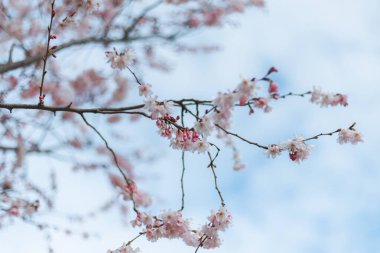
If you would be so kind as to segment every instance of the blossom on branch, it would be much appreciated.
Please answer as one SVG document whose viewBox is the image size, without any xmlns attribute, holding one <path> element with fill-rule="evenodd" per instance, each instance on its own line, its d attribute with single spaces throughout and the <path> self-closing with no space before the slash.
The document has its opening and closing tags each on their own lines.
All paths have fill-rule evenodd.
<svg viewBox="0 0 380 253">
<path fill-rule="evenodd" d="M 200 120 L 195 123 L 194 129 L 200 134 L 206 137 L 211 135 L 211 134 L 214 129 L 214 124 L 209 116 L 205 115 Z"/>
<path fill-rule="evenodd" d="M 109 63 L 111 63 L 112 68 L 121 70 L 126 68 L 135 62 L 136 58 L 136 54 L 134 50 L 129 48 L 123 51 L 119 52 L 118 53 L 114 47 L 114 51 L 106 51 L 105 53 Z"/>
<path fill-rule="evenodd" d="M 313 90 L 311 94 L 311 99 L 309 100 L 313 103 L 319 104 L 322 107 L 335 106 L 339 105 L 346 106 L 348 105 L 347 99 L 347 95 L 345 95 L 337 93 L 338 94 L 328 93 L 322 92 L 320 88 L 316 87 L 313 87 Z"/>
<path fill-rule="evenodd" d="M 364 142 L 363 141 L 361 133 L 355 130 L 351 129 L 341 129 L 339 133 L 339 135 L 337 141 L 340 144 L 350 143 L 355 145 L 360 142 Z"/>
<path fill-rule="evenodd" d="M 131 246 L 124 243 L 121 247 L 115 250 L 108 250 L 108 252 L 106 253 L 136 253 L 140 252 L 139 248 L 133 249 Z"/>
<path fill-rule="evenodd" d="M 297 137 L 297 138 L 290 140 L 287 141 L 284 145 L 284 149 L 287 149 L 289 152 L 289 156 L 292 161 L 300 162 L 308 158 L 309 155 L 311 150 L 311 146 L 305 143 L 303 138 L 301 137 Z"/>
</svg>

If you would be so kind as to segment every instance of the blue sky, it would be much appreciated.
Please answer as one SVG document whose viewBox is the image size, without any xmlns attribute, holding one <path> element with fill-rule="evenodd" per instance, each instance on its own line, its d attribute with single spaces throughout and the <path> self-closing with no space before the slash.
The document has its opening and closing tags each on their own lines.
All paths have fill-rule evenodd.
<svg viewBox="0 0 380 253">
<path fill-rule="evenodd" d="M 273 112 L 269 114 L 257 113 L 247 119 L 246 111 L 236 111 L 233 129 L 250 139 L 265 143 L 278 143 L 299 134 L 307 136 L 348 126 L 353 122 L 357 122 L 357 129 L 364 134 L 365 144 L 343 146 L 338 144 L 335 137 L 326 137 L 315 142 L 310 159 L 300 164 L 292 163 L 285 154 L 275 160 L 267 159 L 261 150 L 237 141 L 243 160 L 249 167 L 240 173 L 232 171 L 231 154 L 226 148 L 218 161 L 218 172 L 221 188 L 227 204 L 234 217 L 234 226 L 223 237 L 224 242 L 221 248 L 208 252 L 303 253 L 335 253 L 380 252 L 380 164 L 378 153 L 380 138 L 378 132 L 380 105 L 378 97 L 380 93 L 380 18 L 377 12 L 380 8 L 380 2 L 376 0 L 355 1 L 351 0 L 284 0 L 280 1 L 268 0 L 265 10 L 251 10 L 234 19 L 239 24 L 190 36 L 190 40 L 217 44 L 222 48 L 219 52 L 210 54 L 178 55 L 168 52 L 161 52 L 176 66 L 169 74 L 154 72 L 144 73 L 144 80 L 149 81 L 160 98 L 186 97 L 211 98 L 219 91 L 233 89 L 241 77 L 261 76 L 270 66 L 276 66 L 280 71 L 275 77 L 282 93 L 306 91 L 316 85 L 327 91 L 348 93 L 350 106 L 343 108 L 320 108 L 301 98 L 292 98 L 274 103 Z M 179 180 L 180 170 L 180 153 L 169 149 L 164 141 L 153 133 L 151 145 L 163 150 L 164 158 L 151 165 L 145 163 L 135 168 L 149 174 L 144 187 L 155 194 L 157 209 L 176 209 L 180 204 Z M 188 173 L 185 183 L 187 197 L 185 215 L 192 217 L 194 224 L 201 224 L 212 209 L 218 209 L 218 198 L 213 189 L 211 172 L 206 169 L 207 158 L 189 154 L 188 159 Z M 116 247 L 137 233 L 122 225 L 116 212 L 88 224 L 96 231 L 101 231 L 102 237 L 83 242 L 77 237 L 55 236 L 53 242 L 56 252 L 105 252 L 108 247 Z M 70 189 L 60 188 L 65 192 L 60 195 L 62 210 L 69 209 L 75 205 L 71 196 L 78 191 L 88 196 L 89 205 L 78 205 L 78 209 L 84 212 L 99 198 L 107 196 L 99 189 L 106 184 L 99 181 L 99 175 L 81 176 L 74 182 L 76 176 L 62 171 L 62 183 L 70 184 Z M 14 226 L 7 230 L 0 230 L 1 252 L 38 252 L 45 249 L 43 236 L 30 227 Z M 152 244 L 142 239 L 135 244 L 144 252 L 193 252 L 192 248 L 184 246 L 182 242 L 165 240 Z M 135 128 L 154 129 L 141 121 Z M 86 186 L 80 182 L 85 176 Z"/>
</svg>

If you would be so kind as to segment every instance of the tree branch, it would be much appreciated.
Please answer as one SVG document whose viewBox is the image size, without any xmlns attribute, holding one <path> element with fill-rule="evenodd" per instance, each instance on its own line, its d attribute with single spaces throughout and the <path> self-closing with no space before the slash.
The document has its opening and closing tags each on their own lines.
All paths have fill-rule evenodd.
<svg viewBox="0 0 380 253">
<path fill-rule="evenodd" d="M 136 203 L 133 197 L 134 193 L 134 184 L 133 180 L 129 179 L 121 168 L 119 164 L 118 159 L 115 152 L 114 151 L 109 145 L 107 141 L 103 135 L 91 124 L 90 124 L 82 113 L 80 115 L 85 123 L 87 125 L 94 130 L 94 131 L 103 141 L 106 147 L 111 153 L 113 157 L 115 164 L 119 171 L 122 175 L 127 185 L 129 190 L 131 191 L 130 196 L 131 194 L 131 198 L 133 205 L 133 210 L 137 213 L 135 214 L 139 214 L 139 212 L 136 207 Z"/>
</svg>

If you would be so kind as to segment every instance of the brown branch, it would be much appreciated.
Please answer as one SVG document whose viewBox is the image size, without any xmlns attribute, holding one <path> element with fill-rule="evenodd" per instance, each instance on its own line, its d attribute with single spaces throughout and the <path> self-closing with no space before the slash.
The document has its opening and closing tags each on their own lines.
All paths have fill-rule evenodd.
<svg viewBox="0 0 380 253">
<path fill-rule="evenodd" d="M 129 179 L 124 172 L 120 166 L 116 154 L 113 149 L 109 146 L 108 142 L 105 138 L 93 125 L 88 122 L 83 113 L 80 115 L 85 123 L 87 125 L 92 129 L 93 129 L 96 134 L 102 139 L 106 147 L 111 153 L 113 157 L 114 161 L 115 164 L 119 171 L 122 175 L 128 187 L 131 192 L 131 198 L 133 205 L 133 210 L 137 213 L 135 214 L 139 214 L 139 212 L 136 207 L 136 203 L 133 197 L 134 193 L 133 184 L 134 184 L 133 180 Z"/>
<path fill-rule="evenodd" d="M 129 43 L 135 41 L 148 40 L 153 39 L 172 40 L 176 34 L 172 35 L 164 36 L 166 35 L 155 34 L 155 35 L 131 37 L 127 39 L 123 37 L 119 38 L 108 38 L 92 36 L 90 37 L 78 39 L 74 39 L 65 43 L 60 44 L 56 49 L 50 50 L 49 55 L 55 53 L 64 49 L 82 45 L 91 44 L 95 43 L 96 44 L 102 44 L 107 45 L 111 43 Z M 30 65 L 38 62 L 42 60 L 44 56 L 44 53 L 40 53 L 33 56 L 31 56 L 19 61 L 5 64 L 0 64 L 0 74 L 20 68 L 26 67 Z"/>
<path fill-rule="evenodd" d="M 145 232 L 140 232 L 139 234 L 125 244 L 128 246 L 134 241 L 143 235 L 147 233 Z"/>
<path fill-rule="evenodd" d="M 319 138 L 321 136 L 331 136 L 336 133 L 340 132 L 342 129 L 341 130 L 340 128 L 336 130 L 328 133 L 321 133 L 312 137 L 302 140 L 305 142 L 308 141 L 315 139 L 315 140 Z M 354 130 L 354 126 L 356 125 L 356 122 L 355 122 L 347 129 Z"/>
<path fill-rule="evenodd" d="M 51 14 L 50 23 L 48 26 L 47 43 L 45 55 L 43 58 L 43 65 L 41 82 L 40 86 L 39 97 L 39 105 L 42 106 L 44 102 L 43 97 L 44 99 L 43 91 L 43 87 L 46 73 L 47 73 L 46 69 L 47 61 L 49 54 L 50 48 L 50 44 L 51 38 L 52 40 L 51 33 L 52 25 L 55 14 L 54 8 L 55 0 L 53 0 L 51 6 Z"/>
<path fill-rule="evenodd" d="M 294 96 L 305 97 L 303 96 L 308 95 L 312 93 L 311 91 L 306 91 L 308 92 L 300 93 L 296 93 L 290 92 L 286 94 L 279 96 L 279 98 L 285 98 L 289 96 Z"/>
<path fill-rule="evenodd" d="M 0 104 L 0 109 L 6 109 L 11 112 L 15 109 L 36 110 L 45 111 L 49 111 L 54 113 L 59 112 L 69 112 L 81 114 L 87 113 L 102 114 L 115 114 L 119 113 L 132 114 L 138 114 L 146 117 L 150 117 L 143 112 L 135 111 L 133 110 L 141 109 L 146 105 L 142 104 L 126 107 L 109 108 L 105 107 L 93 108 L 72 108 L 71 103 L 67 106 L 41 106 L 33 104 Z"/>
<path fill-rule="evenodd" d="M 33 147 L 27 150 L 26 149 L 26 153 L 44 153 L 49 154 L 54 152 L 56 150 L 50 149 L 40 149 L 37 147 Z M 19 148 L 20 147 L 2 146 L 0 144 L 0 151 L 5 152 L 10 152 L 8 151 L 15 152 L 19 149 Z"/>
<path fill-rule="evenodd" d="M 219 125 L 220 124 L 215 124 L 215 126 L 222 130 L 225 133 L 229 135 L 231 135 L 239 139 L 252 145 L 254 145 L 260 148 L 264 149 L 268 149 L 268 147 L 252 141 L 250 141 L 247 139 L 235 133 L 231 132 L 228 130 L 227 130 Z"/>
<path fill-rule="evenodd" d="M 129 69 L 128 65 L 127 68 L 129 71 L 134 77 L 136 81 L 139 85 L 143 85 L 142 84 L 135 73 L 135 72 L 132 71 L 130 67 Z"/>
<path fill-rule="evenodd" d="M 181 200 L 181 209 L 180 207 L 179 211 L 183 211 L 184 209 L 185 195 L 184 186 L 184 182 L 185 166 L 185 153 L 186 152 L 182 151 L 182 158 L 181 156 L 182 162 L 182 172 L 180 181 L 181 183 L 181 191 L 182 195 Z"/>
<path fill-rule="evenodd" d="M 197 253 L 200 247 L 202 247 L 204 243 L 208 238 L 208 236 L 204 234 L 204 236 L 203 234 L 200 240 L 200 242 L 195 251 L 195 253 Z"/>
<path fill-rule="evenodd" d="M 135 18 L 132 24 L 126 29 L 125 30 L 125 38 L 128 38 L 130 33 L 131 33 L 140 21 L 145 17 L 147 13 L 159 6 L 159 5 L 164 1 L 160 0 L 147 7 L 141 12 L 139 16 Z"/>
<path fill-rule="evenodd" d="M 214 169 L 216 168 L 216 164 L 215 166 L 214 162 L 218 155 L 220 150 L 217 147 L 217 152 L 214 158 L 212 158 L 210 152 L 207 152 L 210 159 L 210 164 L 207 166 L 211 168 L 213 174 L 214 180 L 214 185 L 215 189 L 217 192 L 219 196 L 221 203 L 221 204 L 224 208 L 225 205 L 223 197 L 220 190 L 218 186 L 217 180 L 217 176 Z"/>
</svg>

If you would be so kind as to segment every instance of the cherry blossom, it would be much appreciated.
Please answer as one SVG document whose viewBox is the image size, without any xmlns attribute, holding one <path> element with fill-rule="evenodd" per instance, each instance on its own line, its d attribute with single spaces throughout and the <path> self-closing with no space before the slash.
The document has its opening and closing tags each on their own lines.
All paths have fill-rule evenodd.
<svg viewBox="0 0 380 253">
<path fill-rule="evenodd" d="M 322 107 L 335 106 L 339 105 L 346 106 L 348 105 L 347 99 L 347 95 L 340 94 L 326 93 L 322 92 L 320 88 L 318 87 L 313 87 L 313 90 L 311 94 L 311 99 L 309 100 L 313 103 L 319 104 Z"/>
<path fill-rule="evenodd" d="M 152 86 L 148 84 L 143 84 L 139 86 L 139 95 L 142 96 L 146 97 L 146 98 L 152 95 L 153 93 L 151 89 Z"/>
<path fill-rule="evenodd" d="M 272 145 L 271 144 L 265 152 L 268 158 L 276 158 L 279 154 L 280 156 L 280 154 L 282 150 L 280 146 L 275 144 Z"/>
<path fill-rule="evenodd" d="M 239 100 L 240 105 L 243 105 L 247 103 L 250 98 L 254 95 L 254 91 L 256 84 L 254 81 L 244 80 L 238 85 L 237 90 L 237 92 Z"/>
<path fill-rule="evenodd" d="M 201 119 L 197 121 L 194 127 L 195 130 L 201 135 L 206 136 L 204 137 L 210 136 L 212 132 L 214 129 L 214 123 L 213 123 L 211 118 L 207 115 L 206 115 L 201 118 Z"/>
<path fill-rule="evenodd" d="M 61 159 L 61 152 L 71 151 L 74 155 L 66 161 L 75 171 L 82 170 L 88 172 L 100 169 L 110 182 L 113 200 L 97 210 L 91 210 L 89 217 L 114 207 L 119 208 L 134 228 L 139 229 L 138 235 L 117 249 L 107 253 L 135 253 L 140 250 L 131 247 L 137 238 L 144 237 L 152 243 L 162 238 L 180 239 L 197 250 L 201 247 L 208 249 L 219 247 L 222 242 L 221 233 L 231 225 L 232 219 L 219 188 L 215 169 L 225 148 L 232 150 L 233 170 L 238 171 L 251 166 L 243 162 L 234 139 L 264 151 L 267 158 L 275 158 L 285 151 L 293 161 L 298 162 L 308 159 L 311 149 L 309 142 L 324 136 L 338 134 L 337 142 L 356 144 L 363 141 L 361 134 L 351 127 L 317 135 L 309 138 L 298 137 L 279 144 L 260 144 L 254 140 L 254 136 L 243 136 L 234 122 L 234 111 L 244 110 L 250 115 L 257 111 L 268 113 L 283 99 L 293 96 L 310 96 L 310 101 L 323 107 L 340 105 L 348 106 L 347 96 L 340 93 L 327 93 L 318 88 L 302 93 L 279 94 L 279 84 L 273 76 L 278 71 L 274 66 L 258 78 L 243 78 L 228 90 L 215 92 L 216 97 L 189 98 L 184 93 L 182 98 L 159 98 L 152 90 L 157 80 L 149 80 L 152 85 L 139 80 L 148 79 L 146 69 L 171 70 L 169 66 L 159 53 L 164 46 L 187 52 L 209 52 L 217 47 L 186 43 L 182 35 L 207 27 L 218 27 L 230 22 L 234 14 L 244 12 L 248 7 L 265 5 L 262 0 L 210 1 L 197 0 L 133 1 L 133 8 L 129 8 L 130 1 L 110 0 L 64 0 L 54 5 L 56 1 L 20 1 L 12 0 L 0 5 L 0 40 L 5 49 L 0 64 L 0 108 L 5 112 L 0 115 L 1 128 L 0 149 L 3 161 L 0 165 L 0 224 L 11 223 L 15 220 L 29 222 L 42 231 L 46 226 L 33 221 L 36 215 L 54 211 L 53 202 L 57 187 L 55 172 L 49 175 L 50 191 L 33 184 L 26 167 L 34 161 L 30 157 L 33 153 L 46 158 Z M 147 158 L 148 149 L 138 147 L 133 151 L 128 145 L 133 143 L 131 131 L 119 131 L 124 123 L 137 123 L 137 119 L 146 120 L 147 124 L 154 124 L 160 137 L 165 138 L 166 146 L 181 152 L 182 164 L 173 165 L 182 168 L 181 187 L 182 199 L 179 211 L 165 210 L 153 215 L 150 210 L 154 197 L 144 191 L 140 184 L 141 177 L 135 172 L 134 163 Z M 220 209 L 212 212 L 197 229 L 191 228 L 190 219 L 184 218 L 185 199 L 184 174 L 187 152 L 201 154 L 210 160 L 204 166 L 213 173 L 213 184 L 210 189 L 215 190 L 220 200 Z M 97 69 L 93 68 L 70 51 L 79 45 L 80 52 L 98 54 L 99 50 L 92 50 L 90 46 L 101 50 L 100 57 L 105 52 L 106 60 L 97 62 Z M 139 97 L 127 99 L 127 95 L 136 95 L 138 90 Z M 6 112 L 20 109 L 20 114 Z M 130 87 L 136 88 L 135 92 L 129 92 Z M 47 114 L 53 116 L 46 122 Z M 109 65 L 117 71 L 110 71 Z M 61 54 L 65 49 L 70 53 Z M 163 147 L 153 147 L 160 151 Z"/>
<path fill-rule="evenodd" d="M 287 142 L 283 144 L 283 148 L 288 150 L 290 159 L 293 161 L 298 162 L 298 163 L 303 160 L 307 159 L 309 155 L 311 150 L 311 146 L 305 143 L 303 138 L 301 137 L 296 137 L 298 138 L 288 140 Z"/>
<path fill-rule="evenodd" d="M 212 213 L 208 218 L 208 220 L 212 223 L 212 227 L 216 229 L 217 230 L 224 231 L 228 228 L 232 221 L 232 217 L 231 215 L 225 207 L 221 207 L 218 211 Z"/>
<path fill-rule="evenodd" d="M 121 247 L 115 250 L 108 250 L 107 253 L 136 253 L 140 252 L 139 248 L 133 249 L 131 246 L 124 243 Z"/>
<path fill-rule="evenodd" d="M 353 129 L 341 129 L 338 136 L 337 142 L 341 144 L 350 143 L 355 145 L 360 142 L 364 142 L 363 141 L 361 133 Z"/>
<path fill-rule="evenodd" d="M 125 50 L 118 53 L 115 48 L 113 51 L 107 51 L 105 52 L 107 59 L 108 57 L 108 62 L 110 62 L 112 68 L 121 70 L 126 68 L 132 64 L 136 60 L 136 56 L 135 51 L 129 48 Z"/>
</svg>

